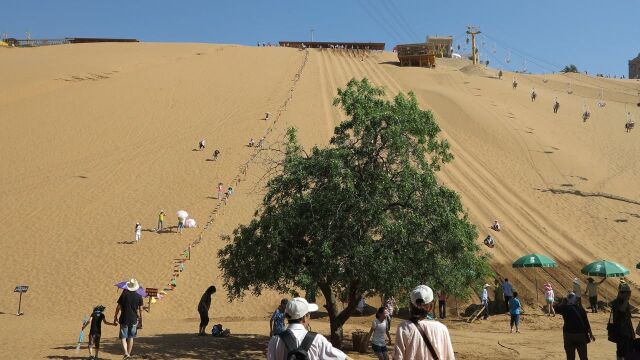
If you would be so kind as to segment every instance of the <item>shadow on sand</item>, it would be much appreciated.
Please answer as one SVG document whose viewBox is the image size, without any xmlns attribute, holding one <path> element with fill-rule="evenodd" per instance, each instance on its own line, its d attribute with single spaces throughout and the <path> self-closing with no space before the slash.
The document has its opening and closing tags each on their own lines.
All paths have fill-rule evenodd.
<svg viewBox="0 0 640 360">
<path fill-rule="evenodd" d="M 269 338 L 265 336 L 244 334 L 234 334 L 225 338 L 221 338 L 209 336 L 199 337 L 194 334 L 164 334 L 156 336 L 146 337 L 142 336 L 135 339 L 132 356 L 137 359 L 264 359 Z M 103 339 L 99 354 L 121 356 L 123 352 L 118 339 Z M 67 350 L 64 352 L 74 352 L 70 355 L 52 355 L 45 357 L 51 359 L 86 359 L 87 357 L 75 353 L 75 345 L 56 347 L 54 350 Z M 81 350 L 83 354 L 89 354 L 85 344 Z"/>
</svg>

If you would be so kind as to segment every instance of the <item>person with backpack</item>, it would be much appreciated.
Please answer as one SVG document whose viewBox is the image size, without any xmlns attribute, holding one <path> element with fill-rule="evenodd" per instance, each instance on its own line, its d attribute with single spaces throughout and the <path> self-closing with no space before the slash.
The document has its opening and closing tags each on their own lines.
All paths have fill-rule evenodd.
<svg viewBox="0 0 640 360">
<path fill-rule="evenodd" d="M 410 310 L 410 319 L 402 322 L 397 328 L 393 356 L 393 360 L 454 360 L 455 357 L 448 329 L 445 325 L 432 319 L 431 314 L 435 309 L 434 296 L 432 289 L 425 285 L 419 285 L 411 291 L 409 308 Z"/>
<path fill-rule="evenodd" d="M 385 333 L 391 345 L 391 341 L 389 319 L 388 312 L 384 306 L 378 309 L 376 313 L 376 318 L 373 320 L 372 325 L 367 337 L 367 343 L 373 334 L 373 338 L 371 341 L 372 350 L 375 353 L 379 360 L 389 360 L 387 346 L 385 339 Z"/>
<path fill-rule="evenodd" d="M 556 312 L 562 316 L 564 321 L 563 330 L 564 349 L 565 349 L 567 360 L 574 360 L 577 350 L 580 360 L 587 360 L 587 344 L 592 341 L 595 341 L 586 312 L 583 307 L 578 304 L 576 293 L 570 292 L 566 298 L 564 298 L 560 304 L 554 306 Z"/>
<path fill-rule="evenodd" d="M 285 308 L 285 313 L 289 324 L 286 330 L 280 334 L 272 337 L 269 342 L 267 350 L 267 360 L 340 360 L 351 359 L 338 349 L 333 347 L 331 343 L 322 335 L 314 332 L 307 331 L 306 328 L 310 321 L 310 312 L 314 312 L 318 310 L 317 304 L 309 304 L 305 298 L 297 297 L 289 301 Z"/>
</svg>

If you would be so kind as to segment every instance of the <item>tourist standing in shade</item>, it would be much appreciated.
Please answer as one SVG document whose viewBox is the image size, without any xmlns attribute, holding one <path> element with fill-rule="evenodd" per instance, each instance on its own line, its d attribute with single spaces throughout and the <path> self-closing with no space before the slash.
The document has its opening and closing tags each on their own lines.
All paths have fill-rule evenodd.
<svg viewBox="0 0 640 360">
<path fill-rule="evenodd" d="M 210 308 L 212 295 L 216 292 L 216 286 L 209 286 L 202 296 L 198 304 L 197 310 L 200 316 L 200 322 L 198 336 L 206 336 L 206 328 L 209 322 L 209 315 L 208 315 Z"/>
</svg>

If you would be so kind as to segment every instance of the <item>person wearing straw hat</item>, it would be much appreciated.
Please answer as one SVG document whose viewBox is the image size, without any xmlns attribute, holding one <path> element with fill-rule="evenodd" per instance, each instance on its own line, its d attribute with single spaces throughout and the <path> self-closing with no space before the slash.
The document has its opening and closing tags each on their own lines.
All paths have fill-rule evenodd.
<svg viewBox="0 0 640 360">
<path fill-rule="evenodd" d="M 142 317 L 143 297 L 136 291 L 141 287 L 135 277 L 126 283 L 126 287 L 122 292 L 118 300 L 113 322 L 120 325 L 119 339 L 121 339 L 124 352 L 124 359 L 130 359 L 133 346 L 133 340 L 137 334 L 137 330 L 142 327 Z M 137 326 L 139 322 L 140 327 Z"/>
<path fill-rule="evenodd" d="M 411 291 L 409 307 L 410 311 L 410 319 L 402 322 L 397 328 L 393 356 L 393 360 L 425 360 L 429 359 L 449 360 L 453 360 L 455 357 L 448 329 L 445 325 L 432 319 L 430 314 L 434 311 L 435 306 L 433 292 L 431 288 L 425 285 L 419 285 Z"/>
<path fill-rule="evenodd" d="M 612 302 L 611 317 L 613 328 L 612 330 L 616 345 L 616 355 L 618 360 L 623 360 L 631 350 L 635 336 L 631 318 L 631 311 L 629 302 L 631 294 L 631 287 L 625 282 L 621 282 L 619 286 L 619 290 L 617 298 Z M 611 332 L 609 335 L 611 339 Z"/>
<path fill-rule="evenodd" d="M 483 319 L 486 320 L 489 316 L 489 299 L 488 290 L 487 290 L 491 285 L 486 283 L 483 285 L 483 289 L 481 295 L 481 302 L 484 308 L 483 313 Z"/>
<path fill-rule="evenodd" d="M 554 309 L 553 304 L 555 300 L 555 296 L 554 291 L 550 283 L 546 283 L 542 286 L 544 287 L 545 300 L 547 307 L 547 315 L 550 316 L 553 314 L 554 318 L 556 314 Z"/>
<path fill-rule="evenodd" d="M 342 360 L 351 359 L 340 350 L 334 347 L 323 335 L 313 332 L 307 331 L 306 327 L 310 321 L 310 312 L 314 312 L 318 310 L 318 305 L 308 303 L 306 299 L 299 297 L 289 300 L 285 308 L 285 313 L 289 324 L 286 330 L 280 334 L 272 337 L 269 342 L 267 352 L 267 360 L 282 360 L 289 359 L 291 355 L 295 353 L 300 354 L 304 353 L 312 360 L 321 359 Z"/>
</svg>

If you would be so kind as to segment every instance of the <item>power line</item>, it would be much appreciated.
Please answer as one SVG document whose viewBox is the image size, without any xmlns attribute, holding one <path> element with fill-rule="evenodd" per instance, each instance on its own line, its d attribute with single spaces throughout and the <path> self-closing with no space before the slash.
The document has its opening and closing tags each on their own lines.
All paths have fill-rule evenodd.
<svg viewBox="0 0 640 360">
<path fill-rule="evenodd" d="M 377 16 L 373 14 L 369 8 L 364 4 L 362 0 L 358 0 L 358 4 L 367 12 L 368 16 L 376 22 L 380 28 L 382 28 L 385 33 L 392 38 L 393 38 L 398 42 L 402 42 L 400 38 L 402 36 L 398 37 L 396 33 L 387 26 L 384 22 L 385 21 L 380 21 Z"/>
<path fill-rule="evenodd" d="M 388 11 L 396 20 L 399 23 L 404 27 L 403 30 L 408 34 L 410 39 L 418 39 L 420 38 L 408 22 L 403 16 L 401 11 L 399 10 L 397 6 L 392 6 L 392 4 L 395 5 L 392 1 L 382 1 L 383 5 Z"/>
</svg>

